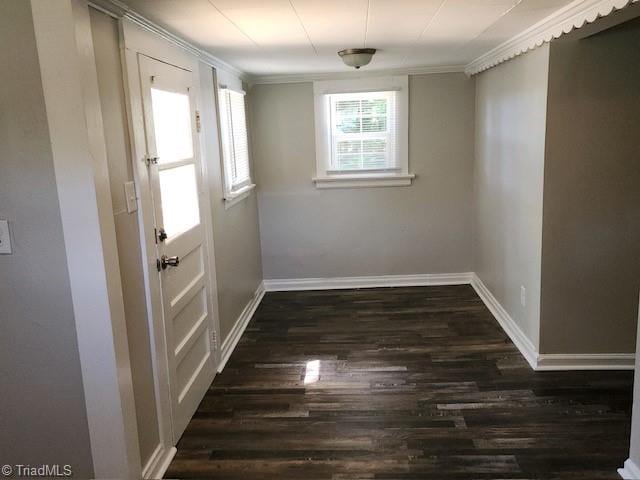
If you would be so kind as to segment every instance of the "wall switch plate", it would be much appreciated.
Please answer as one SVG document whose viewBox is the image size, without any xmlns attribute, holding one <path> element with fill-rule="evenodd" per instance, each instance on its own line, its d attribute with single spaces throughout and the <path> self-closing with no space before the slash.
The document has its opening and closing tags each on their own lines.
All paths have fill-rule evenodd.
<svg viewBox="0 0 640 480">
<path fill-rule="evenodd" d="M 10 234 L 8 222 L 7 220 L 0 220 L 0 254 L 11 254 L 12 252 Z"/>
<path fill-rule="evenodd" d="M 522 307 L 526 307 L 526 288 L 523 286 L 521 286 L 520 295 L 520 300 Z"/>
<path fill-rule="evenodd" d="M 137 197 L 136 193 L 135 184 L 132 180 L 124 183 L 124 187 L 126 203 L 127 210 L 128 214 L 137 211 Z"/>
</svg>

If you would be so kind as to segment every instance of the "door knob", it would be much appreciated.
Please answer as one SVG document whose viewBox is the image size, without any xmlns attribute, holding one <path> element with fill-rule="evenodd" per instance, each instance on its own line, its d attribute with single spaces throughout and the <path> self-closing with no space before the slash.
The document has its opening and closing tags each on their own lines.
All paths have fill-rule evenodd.
<svg viewBox="0 0 640 480">
<path fill-rule="evenodd" d="M 165 255 L 162 255 L 160 259 L 159 261 L 158 259 L 158 264 L 161 270 L 165 270 L 170 266 L 175 267 L 179 266 L 179 258 L 180 257 L 176 256 L 169 257 Z"/>
</svg>

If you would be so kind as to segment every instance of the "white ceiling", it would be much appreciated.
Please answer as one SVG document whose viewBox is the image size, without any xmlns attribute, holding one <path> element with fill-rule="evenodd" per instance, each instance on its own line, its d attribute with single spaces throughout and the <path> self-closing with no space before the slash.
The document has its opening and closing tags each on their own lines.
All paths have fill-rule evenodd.
<svg viewBox="0 0 640 480">
<path fill-rule="evenodd" d="M 367 70 L 464 65 L 568 4 L 573 0 L 123 0 L 126 4 L 150 20 L 247 73 L 257 75 L 339 72 L 348 71 L 335 52 L 342 49 L 366 46 L 379 49 Z"/>
</svg>

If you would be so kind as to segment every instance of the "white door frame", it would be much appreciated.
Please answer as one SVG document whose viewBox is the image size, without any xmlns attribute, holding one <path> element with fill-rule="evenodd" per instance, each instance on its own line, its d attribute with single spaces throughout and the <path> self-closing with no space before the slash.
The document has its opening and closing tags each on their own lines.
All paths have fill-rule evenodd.
<svg viewBox="0 0 640 480">
<path fill-rule="evenodd" d="M 154 208 L 146 162 L 147 152 L 138 55 L 141 54 L 192 72 L 194 80 L 196 110 L 200 112 L 199 61 L 194 56 L 126 18 L 120 18 L 121 42 L 129 123 L 134 176 L 140 205 L 138 212 L 148 316 L 152 345 L 151 349 L 160 438 L 156 453 L 143 469 L 143 476 L 152 478 L 164 472 L 175 454 L 171 424 L 171 399 L 169 385 L 169 369 L 164 331 L 160 282 L 156 267 L 156 248 L 154 230 Z M 212 348 L 216 365 L 220 362 L 219 322 L 210 196 L 209 190 L 204 188 L 202 213 L 208 259 L 210 317 L 216 338 Z M 201 157 L 202 179 L 207 179 L 207 160 Z M 193 146 L 203 153 L 203 135 L 199 135 L 198 145 Z"/>
<path fill-rule="evenodd" d="M 95 478 L 137 479 L 141 473 L 138 438 L 124 309 L 100 102 L 87 0 L 32 0 L 31 4 L 54 166 L 67 261 L 79 353 L 94 474 Z"/>
</svg>

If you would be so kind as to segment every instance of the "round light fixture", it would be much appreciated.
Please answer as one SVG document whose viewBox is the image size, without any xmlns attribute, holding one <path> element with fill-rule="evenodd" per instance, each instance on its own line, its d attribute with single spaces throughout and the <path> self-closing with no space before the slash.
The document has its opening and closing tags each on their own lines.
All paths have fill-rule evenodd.
<svg viewBox="0 0 640 480">
<path fill-rule="evenodd" d="M 376 49 L 370 48 L 355 48 L 353 49 L 346 49 L 338 52 L 338 54 L 346 65 L 358 69 L 362 66 L 369 64 L 371 60 L 373 55 L 376 53 Z"/>
</svg>

